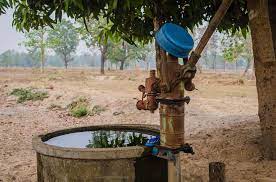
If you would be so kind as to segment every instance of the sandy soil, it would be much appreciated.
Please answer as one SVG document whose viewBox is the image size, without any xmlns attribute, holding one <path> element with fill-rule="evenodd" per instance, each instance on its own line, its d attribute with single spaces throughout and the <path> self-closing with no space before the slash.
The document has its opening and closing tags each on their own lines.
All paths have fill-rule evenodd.
<svg viewBox="0 0 276 182">
<path fill-rule="evenodd" d="M 135 98 L 139 98 L 140 94 L 137 90 L 137 86 L 143 83 L 147 73 L 139 71 L 112 71 L 101 77 L 97 71 L 75 69 L 66 71 L 59 69 L 50 69 L 41 75 L 38 70 L 26 69 L 0 69 L 0 181 L 6 182 L 11 181 L 36 181 L 36 162 L 35 153 L 32 149 L 31 142 L 32 136 L 41 133 L 68 127 L 112 123 L 136 123 L 159 124 L 158 111 L 153 114 L 145 111 L 138 111 L 135 106 L 136 102 Z M 226 175 L 228 181 L 254 181 L 258 178 L 268 177 L 276 178 L 276 161 L 268 161 L 263 158 L 262 154 L 259 122 L 257 114 L 257 95 L 254 81 L 245 80 L 244 84 L 238 83 L 239 75 L 213 73 L 198 74 L 195 80 L 198 90 L 187 94 L 192 98 L 191 102 L 186 108 L 186 141 L 192 145 L 196 153 L 192 156 L 186 154 L 181 156 L 183 173 L 186 181 L 208 181 L 208 162 L 223 161 L 226 165 Z M 55 110 L 48 108 L 54 104 L 64 108 L 73 100 L 82 96 L 88 98 L 92 105 L 100 105 L 108 109 L 98 116 L 90 116 L 79 119 L 69 116 L 66 109 Z M 49 92 L 49 97 L 43 101 L 29 102 L 18 104 L 15 97 L 8 95 L 13 88 L 31 87 Z M 114 112 L 121 113 L 115 117 Z"/>
</svg>

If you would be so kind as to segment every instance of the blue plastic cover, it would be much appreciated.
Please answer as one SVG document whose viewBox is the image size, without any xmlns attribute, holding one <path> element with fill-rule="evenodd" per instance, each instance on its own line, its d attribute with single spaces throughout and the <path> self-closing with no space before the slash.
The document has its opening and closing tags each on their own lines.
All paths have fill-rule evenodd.
<svg viewBox="0 0 276 182">
<path fill-rule="evenodd" d="M 152 147 L 160 143 L 160 137 L 158 136 L 156 136 L 151 138 L 146 142 L 145 146 L 150 147 Z"/>
<path fill-rule="evenodd" d="M 194 42 L 190 34 L 182 27 L 178 25 L 171 23 L 165 23 L 156 34 L 155 37 L 158 45 L 164 50 L 172 55 L 176 57 L 182 58 L 186 58 L 188 57 L 190 52 L 193 48 L 194 44 Z"/>
</svg>

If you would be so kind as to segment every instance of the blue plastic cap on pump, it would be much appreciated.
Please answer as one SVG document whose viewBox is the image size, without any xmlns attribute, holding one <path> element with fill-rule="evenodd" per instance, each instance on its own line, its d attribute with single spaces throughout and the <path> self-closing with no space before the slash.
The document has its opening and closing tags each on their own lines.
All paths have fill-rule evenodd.
<svg viewBox="0 0 276 182">
<path fill-rule="evenodd" d="M 164 50 L 170 54 L 176 57 L 181 58 L 186 58 L 188 57 L 191 50 L 193 49 L 194 43 L 193 39 L 189 33 L 182 27 L 178 25 L 171 23 L 165 23 L 159 30 L 155 35 L 155 38 L 158 45 Z"/>
</svg>

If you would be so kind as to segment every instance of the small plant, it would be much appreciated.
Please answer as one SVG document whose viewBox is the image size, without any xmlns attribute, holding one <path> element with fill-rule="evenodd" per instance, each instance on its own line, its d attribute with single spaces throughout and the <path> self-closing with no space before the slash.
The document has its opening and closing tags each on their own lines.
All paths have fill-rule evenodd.
<svg viewBox="0 0 276 182">
<path fill-rule="evenodd" d="M 80 118 L 81 117 L 87 116 L 89 112 L 88 113 L 88 108 L 85 106 L 79 106 L 71 110 L 71 115 L 74 117 Z"/>
<path fill-rule="evenodd" d="M 87 116 L 89 113 L 89 109 L 88 107 L 89 103 L 87 99 L 82 97 L 82 98 L 77 99 L 79 100 L 74 101 L 67 106 L 69 110 L 70 115 L 73 115 L 71 116 L 79 118 L 82 117 Z"/>
<path fill-rule="evenodd" d="M 132 77 L 129 77 L 128 80 L 132 81 L 136 81 L 136 78 Z"/>
<path fill-rule="evenodd" d="M 61 110 L 63 108 L 59 105 L 55 104 L 51 104 L 48 108 L 48 109 L 53 110 Z"/>
<path fill-rule="evenodd" d="M 95 115 L 99 115 L 103 112 L 106 111 L 106 108 L 103 107 L 99 105 L 95 105 L 92 109 L 92 110 L 90 114 L 90 115 L 95 116 Z"/>
<path fill-rule="evenodd" d="M 241 77 L 240 80 L 239 78 L 237 82 L 238 84 L 239 85 L 244 85 L 245 83 L 245 82 Z"/>
<path fill-rule="evenodd" d="M 129 142 L 128 146 L 131 146 L 144 145 L 147 141 L 148 140 L 147 137 L 144 137 L 141 132 L 138 136 L 133 132 L 132 135 L 128 136 L 128 140 Z"/>
<path fill-rule="evenodd" d="M 90 141 L 89 139 L 89 144 L 85 146 L 88 148 L 109 148 L 124 147 L 125 145 L 125 134 L 123 133 L 115 133 L 112 131 L 99 131 L 101 132 L 93 133 L 92 132 L 92 137 Z"/>
<path fill-rule="evenodd" d="M 12 95 L 16 96 L 18 97 L 17 101 L 18 103 L 22 103 L 26 101 L 30 101 L 31 99 L 31 101 L 44 100 L 46 98 L 48 98 L 48 94 L 47 92 L 33 91 L 32 89 L 28 88 L 24 89 L 26 88 L 15 88 L 17 89 L 13 89 L 13 91 L 9 94 Z"/>
<path fill-rule="evenodd" d="M 147 136 L 146 138 L 142 133 L 131 132 L 133 133 L 128 132 L 112 131 L 96 131 L 91 133 L 92 135 L 91 140 L 89 140 L 89 144 L 85 146 L 88 148 L 112 148 L 121 147 L 134 146 L 138 146 L 145 145 L 145 144 L 148 140 Z"/>
<path fill-rule="evenodd" d="M 82 106 L 88 106 L 89 102 L 86 98 L 82 97 L 80 97 L 80 98 L 70 103 L 67 107 L 70 111 L 71 110 L 75 108 L 75 107 Z"/>
</svg>

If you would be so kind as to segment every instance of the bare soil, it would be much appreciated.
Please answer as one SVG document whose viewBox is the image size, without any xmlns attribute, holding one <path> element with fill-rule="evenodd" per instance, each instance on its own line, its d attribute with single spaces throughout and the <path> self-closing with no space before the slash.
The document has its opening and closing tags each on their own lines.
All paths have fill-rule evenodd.
<svg viewBox="0 0 276 182">
<path fill-rule="evenodd" d="M 37 134 L 75 126 L 115 123 L 128 123 L 159 124 L 158 110 L 153 114 L 146 111 L 138 111 L 135 106 L 137 99 L 141 96 L 136 87 L 144 83 L 147 73 L 139 70 L 129 71 L 110 71 L 104 76 L 99 75 L 98 71 L 85 69 L 71 69 L 66 71 L 62 69 L 49 69 L 43 74 L 34 69 L 0 69 L 0 181 L 6 182 L 13 181 L 36 181 L 36 156 L 31 144 L 32 137 Z M 238 74 L 214 73 L 203 73 L 196 76 L 195 83 L 198 90 L 193 92 L 186 92 L 191 98 L 190 104 L 186 106 L 185 131 L 186 142 L 192 144 L 196 155 L 182 155 L 182 171 L 186 181 L 208 181 L 208 162 L 223 161 L 226 165 L 226 173 L 227 181 L 255 181 L 259 178 L 271 177 L 276 179 L 276 161 L 265 160 L 262 154 L 261 135 L 258 116 L 257 94 L 254 80 L 246 80 L 242 83 Z M 99 115 L 89 116 L 78 119 L 69 115 L 66 106 L 79 97 L 85 97 L 89 99 L 91 106 L 99 105 L 107 109 Z M 42 101 L 30 101 L 20 104 L 16 103 L 16 97 L 8 95 L 15 88 L 25 88 L 30 87 L 48 92 L 50 97 Z"/>
</svg>

